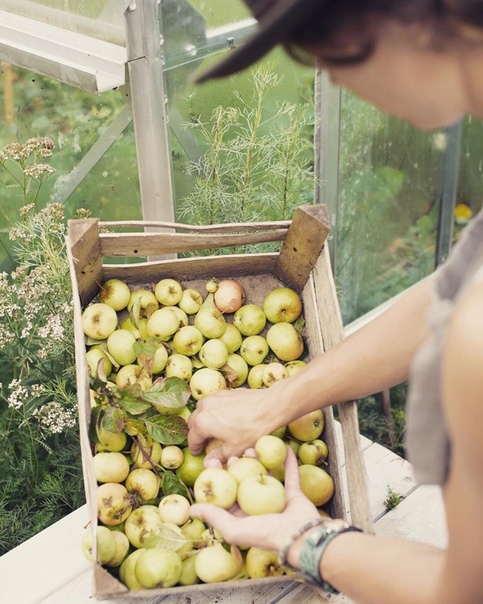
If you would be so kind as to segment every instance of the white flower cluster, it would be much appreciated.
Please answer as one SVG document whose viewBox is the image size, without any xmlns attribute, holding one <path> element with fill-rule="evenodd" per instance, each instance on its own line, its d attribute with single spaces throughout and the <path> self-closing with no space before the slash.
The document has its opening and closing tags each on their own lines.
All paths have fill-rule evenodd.
<svg viewBox="0 0 483 604">
<path fill-rule="evenodd" d="M 22 383 L 19 379 L 14 379 L 9 385 L 10 394 L 7 398 L 9 408 L 18 409 L 22 407 L 24 402 L 29 399 L 29 391 Z"/>
<path fill-rule="evenodd" d="M 74 409 L 64 409 L 61 404 L 55 401 L 50 401 L 34 412 L 34 415 L 41 426 L 51 433 L 56 434 L 75 427 L 77 418 Z"/>
<path fill-rule="evenodd" d="M 44 174 L 52 174 L 56 171 L 53 167 L 47 164 L 33 164 L 25 167 L 24 172 L 26 176 L 37 179 L 41 178 Z"/>
<path fill-rule="evenodd" d="M 54 147 L 54 142 L 49 138 L 37 137 L 39 138 L 34 138 L 28 139 L 26 143 L 10 143 L 0 150 L 0 162 L 2 163 L 9 159 L 15 161 L 21 162 L 29 158 L 33 154 L 43 158 L 47 158 L 52 156 L 52 151 Z"/>
</svg>

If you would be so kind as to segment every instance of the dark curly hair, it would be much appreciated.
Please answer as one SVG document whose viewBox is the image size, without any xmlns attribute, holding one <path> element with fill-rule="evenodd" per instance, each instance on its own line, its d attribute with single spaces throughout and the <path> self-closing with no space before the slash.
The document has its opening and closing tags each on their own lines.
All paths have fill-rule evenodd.
<svg viewBox="0 0 483 604">
<path fill-rule="evenodd" d="M 449 37 L 464 37 L 463 31 L 467 28 L 482 29 L 483 36 L 483 0 L 330 0 L 321 3 L 321 9 L 312 14 L 310 20 L 298 27 L 285 42 L 285 48 L 295 59 L 304 60 L 299 48 L 321 47 L 320 59 L 327 64 L 337 65 L 359 63 L 369 57 L 375 46 L 378 30 L 388 20 L 398 21 L 405 24 L 424 24 L 430 26 L 434 33 L 434 44 L 437 45 Z"/>
</svg>

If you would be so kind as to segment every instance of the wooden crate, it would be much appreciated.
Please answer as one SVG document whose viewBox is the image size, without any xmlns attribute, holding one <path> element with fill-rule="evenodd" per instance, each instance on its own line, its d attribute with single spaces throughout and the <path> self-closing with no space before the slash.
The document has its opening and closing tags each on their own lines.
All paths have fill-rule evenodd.
<svg viewBox="0 0 483 604">
<path fill-rule="evenodd" d="M 311 359 L 339 342 L 342 336 L 342 323 L 331 270 L 326 240 L 329 231 L 327 209 L 322 205 L 297 208 L 292 221 L 213 225 L 204 227 L 176 224 L 137 222 L 100 222 L 96 219 L 70 220 L 68 227 L 68 252 L 74 297 L 75 339 L 80 430 L 83 469 L 91 526 L 97 526 L 96 485 L 89 434 L 90 412 L 89 382 L 81 317 L 83 308 L 97 296 L 101 284 L 111 278 L 121 278 L 133 288 L 144 287 L 163 278 L 172 277 L 182 282 L 185 287 L 198 287 L 201 291 L 209 278 L 236 278 L 246 287 L 248 302 L 261 304 L 268 291 L 281 284 L 291 287 L 301 294 L 304 309 L 305 325 L 304 339 Z M 345 498 L 332 408 L 324 409 L 326 424 L 323 436 L 330 450 L 328 471 L 335 481 L 335 493 L 327 508 L 332 517 L 347 518 L 349 510 L 352 522 L 367 531 L 373 531 L 358 427 L 357 411 L 354 401 L 338 405 L 338 416 L 342 429 L 348 502 Z M 179 253 L 274 241 L 282 243 L 279 253 L 196 256 L 177 258 Z M 94 596 L 105 599 L 118 597 L 127 592 L 127 588 L 94 562 Z M 247 582 L 229 582 L 128 593 L 131 598 L 151 598 L 157 595 L 168 595 L 240 587 Z M 251 586 L 292 581 L 289 576 L 248 581 Z M 113 258 L 128 259 L 130 263 L 112 263 Z"/>
</svg>

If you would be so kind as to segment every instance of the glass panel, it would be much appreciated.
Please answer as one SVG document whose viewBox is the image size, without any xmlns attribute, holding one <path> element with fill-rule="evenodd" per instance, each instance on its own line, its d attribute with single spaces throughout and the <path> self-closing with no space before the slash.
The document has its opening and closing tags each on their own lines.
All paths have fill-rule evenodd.
<svg viewBox="0 0 483 604">
<path fill-rule="evenodd" d="M 125 0 L 0 0 L 0 9 L 26 17 L 110 42 L 114 44 L 125 45 L 125 29 L 124 18 Z"/>
<path fill-rule="evenodd" d="M 399 120 L 387 116 L 347 92 L 342 93 L 340 136 L 340 160 L 337 250 L 335 265 L 336 281 L 341 293 L 340 300 L 345 324 L 352 321 L 418 281 L 434 269 L 436 239 L 441 193 L 441 168 L 446 146 L 446 135 L 442 132 L 424 133 Z"/>
</svg>

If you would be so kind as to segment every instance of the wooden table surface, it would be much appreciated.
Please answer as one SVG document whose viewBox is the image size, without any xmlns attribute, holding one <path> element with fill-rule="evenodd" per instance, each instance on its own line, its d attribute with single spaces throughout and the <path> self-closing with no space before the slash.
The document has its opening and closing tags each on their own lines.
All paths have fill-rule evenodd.
<svg viewBox="0 0 483 604">
<path fill-rule="evenodd" d="M 173 604 L 272 604 L 279 602 L 283 604 L 329 602 L 333 604 L 348 604 L 353 601 L 342 595 L 325 597 L 311 587 L 301 583 L 293 582 L 256 587 L 246 581 L 234 590 L 211 590 L 200 593 L 143 599 L 127 597 L 111 600 L 96 600 L 92 595 L 92 575 L 90 566 L 83 557 L 81 550 L 81 542 L 88 515 L 84 506 L 0 558 L 1 604 L 90 604 L 99 603 L 132 604 L 136 602 Z M 413 480 L 409 463 L 383 447 L 361 436 L 366 466 L 372 511 L 377 535 L 394 536 L 425 542 L 442 548 L 446 545 L 447 537 L 444 511 L 440 489 L 436 487 L 419 486 Z M 402 502 L 393 510 L 387 511 L 384 504 L 389 488 L 403 496 Z"/>
</svg>

